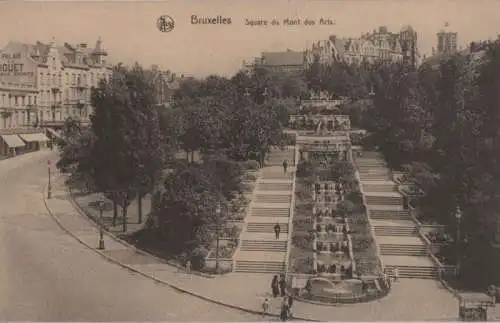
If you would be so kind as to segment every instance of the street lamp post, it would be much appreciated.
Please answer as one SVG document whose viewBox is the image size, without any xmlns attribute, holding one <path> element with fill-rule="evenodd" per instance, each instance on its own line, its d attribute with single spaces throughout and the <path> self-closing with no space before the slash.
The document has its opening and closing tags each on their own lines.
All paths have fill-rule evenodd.
<svg viewBox="0 0 500 323">
<path fill-rule="evenodd" d="M 460 239 L 461 241 L 460 234 L 461 222 L 462 212 L 459 206 L 457 206 L 455 213 L 455 217 L 457 221 L 456 224 L 457 228 L 456 229 L 456 244 L 457 252 L 456 271 L 456 276 L 460 275 L 461 260 Z"/>
<path fill-rule="evenodd" d="M 51 162 L 52 161 L 48 160 L 48 181 L 47 194 L 47 198 L 50 199 L 52 198 L 52 193 L 51 176 Z"/>
<path fill-rule="evenodd" d="M 215 212 L 216 212 L 216 269 L 216 273 L 219 273 L 220 269 L 219 262 L 219 252 L 220 232 L 220 222 L 221 208 L 220 204 L 221 203 L 217 204 Z"/>
<path fill-rule="evenodd" d="M 103 212 L 105 204 L 104 196 L 103 198 L 102 196 L 98 203 L 99 207 L 99 239 L 98 248 L 99 250 L 103 250 L 105 249 L 104 238 L 104 229 Z"/>
</svg>

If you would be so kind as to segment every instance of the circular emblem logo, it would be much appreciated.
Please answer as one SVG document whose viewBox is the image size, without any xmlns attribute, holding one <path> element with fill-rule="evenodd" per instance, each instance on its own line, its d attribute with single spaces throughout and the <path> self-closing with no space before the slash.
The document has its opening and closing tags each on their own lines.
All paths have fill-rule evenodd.
<svg viewBox="0 0 500 323">
<path fill-rule="evenodd" d="M 173 30 L 175 25 L 173 18 L 167 15 L 163 15 L 159 17 L 157 21 L 157 28 L 162 32 L 169 32 Z"/>
</svg>

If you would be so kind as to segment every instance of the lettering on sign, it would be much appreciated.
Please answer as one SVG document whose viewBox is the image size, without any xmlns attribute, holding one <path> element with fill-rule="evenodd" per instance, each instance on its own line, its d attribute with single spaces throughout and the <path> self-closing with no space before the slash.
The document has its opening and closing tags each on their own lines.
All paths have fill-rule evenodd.
<svg viewBox="0 0 500 323">
<path fill-rule="evenodd" d="M 20 59 L 21 57 L 21 53 L 7 54 L 9 53 L 2 53 L 1 56 L 2 59 Z"/>
<path fill-rule="evenodd" d="M 22 59 L 20 54 L 12 54 L 0 53 L 0 82 L 9 84 L 10 86 L 25 85 L 29 85 L 34 86 L 36 77 L 36 65 L 28 60 Z"/>
</svg>

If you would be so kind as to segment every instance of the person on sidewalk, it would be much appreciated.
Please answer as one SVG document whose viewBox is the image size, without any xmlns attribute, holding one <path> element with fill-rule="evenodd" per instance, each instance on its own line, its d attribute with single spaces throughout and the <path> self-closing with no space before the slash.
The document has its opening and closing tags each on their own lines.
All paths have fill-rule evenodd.
<svg viewBox="0 0 500 323">
<path fill-rule="evenodd" d="M 275 235 L 276 235 L 276 239 L 278 240 L 280 235 L 281 230 L 280 223 L 279 225 L 278 221 L 274 227 Z"/>
<path fill-rule="evenodd" d="M 278 275 L 275 275 L 273 278 L 271 285 L 272 293 L 274 298 L 278 297 L 279 293 L 280 294 L 278 278 Z"/>
<path fill-rule="evenodd" d="M 288 163 L 287 160 L 284 160 L 283 162 L 283 166 L 284 174 L 288 173 L 287 172 Z"/>
<path fill-rule="evenodd" d="M 281 321 L 284 322 L 288 320 L 289 319 L 289 315 L 290 311 L 287 300 L 285 297 L 281 305 L 280 318 Z"/>
<path fill-rule="evenodd" d="M 269 300 L 267 297 L 263 300 L 262 307 L 263 315 L 267 315 L 269 312 L 270 302 L 269 304 Z"/>
<path fill-rule="evenodd" d="M 189 258 L 186 262 L 186 273 L 190 274 L 191 272 L 191 262 Z"/>
<path fill-rule="evenodd" d="M 399 278 L 399 270 L 396 266 L 393 271 L 393 276 L 394 282 L 397 282 Z"/>
<path fill-rule="evenodd" d="M 292 294 L 290 292 L 287 297 L 288 301 L 288 306 L 291 311 L 293 305 L 294 299 Z"/>
<path fill-rule="evenodd" d="M 282 274 L 280 278 L 279 285 L 280 293 L 282 297 L 285 297 L 286 295 L 286 283 L 285 276 Z"/>
</svg>

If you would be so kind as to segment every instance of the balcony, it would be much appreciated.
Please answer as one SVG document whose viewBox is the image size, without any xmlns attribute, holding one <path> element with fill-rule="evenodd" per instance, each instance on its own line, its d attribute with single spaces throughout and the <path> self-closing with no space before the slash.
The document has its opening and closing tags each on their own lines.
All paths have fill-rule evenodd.
<svg viewBox="0 0 500 323">
<path fill-rule="evenodd" d="M 54 94 L 59 93 L 61 92 L 60 88 L 55 85 L 54 84 L 51 88 L 52 93 Z"/>
</svg>

